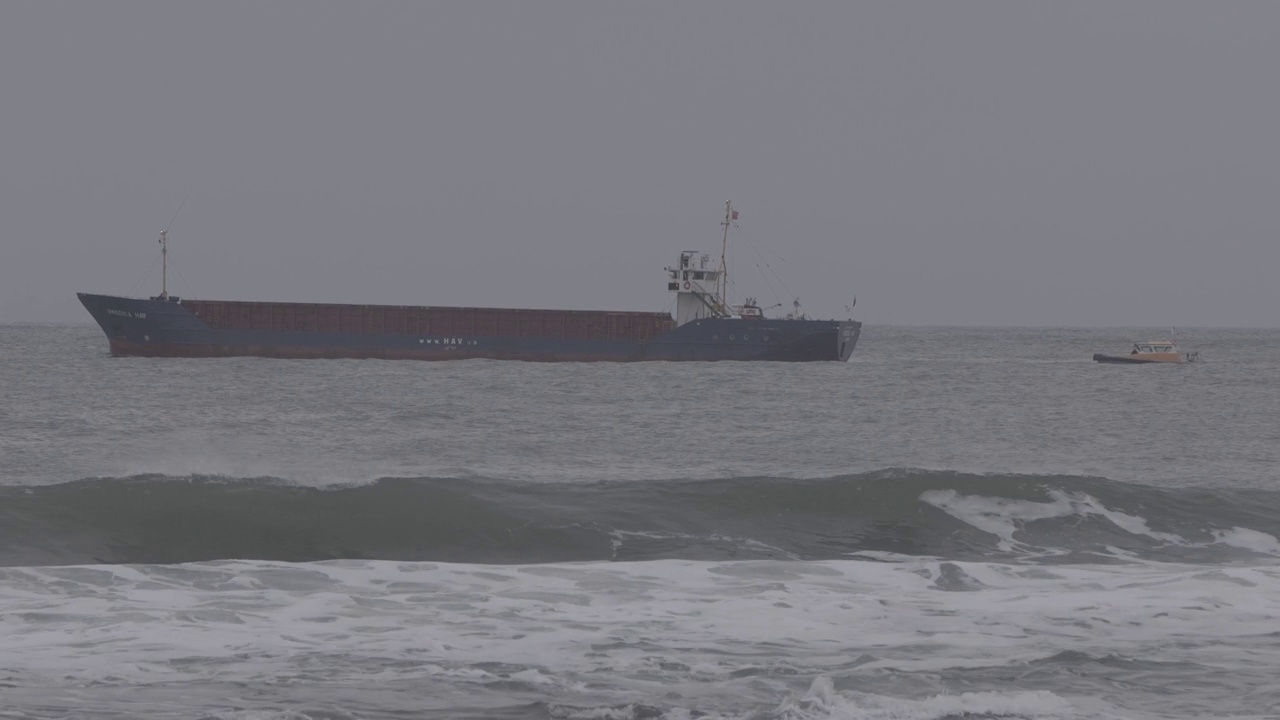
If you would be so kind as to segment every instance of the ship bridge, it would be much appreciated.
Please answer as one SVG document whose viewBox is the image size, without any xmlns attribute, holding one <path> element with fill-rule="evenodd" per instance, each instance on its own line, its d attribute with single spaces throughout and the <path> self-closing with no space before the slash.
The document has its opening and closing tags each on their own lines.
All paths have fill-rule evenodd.
<svg viewBox="0 0 1280 720">
<path fill-rule="evenodd" d="M 666 268 L 668 279 L 668 290 L 678 293 L 675 316 L 677 326 L 683 325 L 694 320 L 713 317 L 728 317 L 730 313 L 723 299 L 723 271 L 711 265 L 711 256 L 694 251 L 681 251 L 677 266 Z"/>
</svg>

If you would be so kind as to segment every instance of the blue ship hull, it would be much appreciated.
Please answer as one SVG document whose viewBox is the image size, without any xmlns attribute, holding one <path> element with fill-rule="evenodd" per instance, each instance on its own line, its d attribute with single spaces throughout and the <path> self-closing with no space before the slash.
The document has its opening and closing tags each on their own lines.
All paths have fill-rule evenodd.
<svg viewBox="0 0 1280 720">
<path fill-rule="evenodd" d="M 370 358 L 391 359 L 450 360 L 476 358 L 537 361 L 848 361 L 860 334 L 861 324 L 857 321 L 715 318 L 696 320 L 645 339 L 578 339 L 487 334 L 465 335 L 418 334 L 406 332 L 335 332 L 215 327 L 199 317 L 176 298 L 141 299 L 78 293 L 79 299 L 106 334 L 112 356 L 175 357 Z"/>
</svg>

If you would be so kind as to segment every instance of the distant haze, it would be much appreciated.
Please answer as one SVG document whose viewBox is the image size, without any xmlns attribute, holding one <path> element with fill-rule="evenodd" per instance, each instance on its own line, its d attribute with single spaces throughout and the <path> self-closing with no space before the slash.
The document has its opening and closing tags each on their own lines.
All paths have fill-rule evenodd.
<svg viewBox="0 0 1280 720">
<path fill-rule="evenodd" d="M 0 321 L 91 321 L 74 297 L 76 290 L 145 295 L 159 291 L 158 236 L 173 216 L 171 293 L 213 299 L 658 310 L 671 306 L 662 270 L 685 248 L 718 253 L 724 200 L 741 211 L 732 267 L 738 291 L 771 306 L 798 296 L 812 316 L 841 317 L 856 294 L 855 318 L 880 324 L 1226 326 L 1280 326 L 1280 3 L 1159 0 L 1044 2 L 556 2 L 348 3 L 281 0 L 274 2 L 7 2 L 0 9 Z"/>
</svg>

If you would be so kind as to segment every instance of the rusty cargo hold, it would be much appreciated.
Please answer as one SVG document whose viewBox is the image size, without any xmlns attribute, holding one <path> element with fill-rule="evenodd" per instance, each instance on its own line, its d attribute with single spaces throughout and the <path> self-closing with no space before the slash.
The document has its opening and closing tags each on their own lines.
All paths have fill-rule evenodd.
<svg viewBox="0 0 1280 720">
<path fill-rule="evenodd" d="M 366 305 L 196 300 L 184 300 L 181 305 L 211 328 L 225 330 L 373 335 L 408 335 L 430 337 L 442 336 L 512 338 L 543 338 L 569 340 L 611 340 L 646 341 L 673 330 L 674 322 L 670 315 L 661 313 L 452 307 Z"/>
</svg>

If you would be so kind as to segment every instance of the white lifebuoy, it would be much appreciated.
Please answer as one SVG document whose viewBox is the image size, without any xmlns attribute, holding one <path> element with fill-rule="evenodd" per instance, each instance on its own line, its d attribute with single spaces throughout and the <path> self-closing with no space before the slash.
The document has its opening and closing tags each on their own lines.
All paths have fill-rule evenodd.
<svg viewBox="0 0 1280 720">
<path fill-rule="evenodd" d="M 689 281 L 685 281 L 683 286 L 685 290 L 689 290 L 691 287 L 691 285 Z"/>
</svg>

